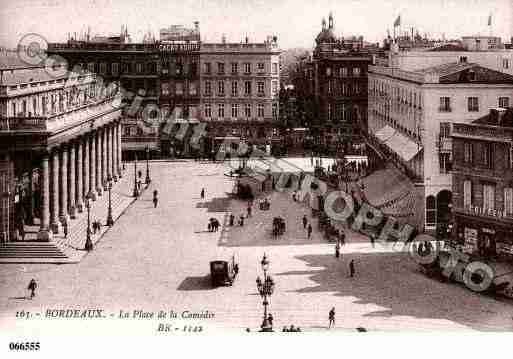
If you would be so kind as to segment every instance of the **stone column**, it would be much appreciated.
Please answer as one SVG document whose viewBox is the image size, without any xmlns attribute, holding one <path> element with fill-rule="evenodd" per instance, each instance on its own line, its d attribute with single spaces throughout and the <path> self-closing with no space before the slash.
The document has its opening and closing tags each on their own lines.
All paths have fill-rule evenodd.
<svg viewBox="0 0 513 359">
<path fill-rule="evenodd" d="M 102 184 L 103 186 L 104 192 L 107 191 L 106 181 L 107 179 L 107 142 L 106 131 L 106 127 L 104 127 L 101 134 L 102 146 L 102 151 L 101 149 L 102 157 L 102 176 L 103 180 Z"/>
<path fill-rule="evenodd" d="M 96 134 L 94 139 L 96 143 L 95 148 L 96 146 L 95 158 L 96 156 L 96 179 L 95 186 L 97 193 L 98 197 L 102 195 L 103 191 L 102 166 L 101 141 L 101 133 L 99 129 L 96 133 Z"/>
<path fill-rule="evenodd" d="M 106 173 L 107 177 L 112 177 L 112 167 L 111 150 L 112 146 L 111 139 L 111 130 L 109 126 L 106 126 L 105 129 L 106 152 L 106 163 L 107 169 Z"/>
<path fill-rule="evenodd" d="M 96 165 L 97 161 L 96 160 L 96 133 L 92 131 L 90 139 L 90 169 L 89 167 L 90 173 L 90 189 L 92 196 L 92 200 L 95 201 L 97 197 L 96 196 L 96 169 L 97 171 Z"/>
<path fill-rule="evenodd" d="M 117 159 L 117 165 L 118 177 L 122 179 L 122 150 L 121 145 L 122 147 L 121 140 L 121 122 L 117 122 L 119 123 L 116 126 L 116 137 L 118 154 Z"/>
<path fill-rule="evenodd" d="M 77 142 L 77 151 L 76 166 L 77 170 L 76 177 L 76 206 L 78 213 L 82 213 L 84 209 L 83 200 L 83 187 L 84 189 L 83 182 L 83 142 L 80 137 Z"/>
<path fill-rule="evenodd" d="M 117 173 L 118 175 L 117 166 L 117 140 L 116 131 L 117 125 L 113 123 L 111 132 L 112 142 L 112 169 L 113 177 L 114 181 L 117 181 Z"/>
<path fill-rule="evenodd" d="M 68 180 L 69 184 L 69 212 L 71 220 L 76 218 L 76 189 L 75 191 L 76 185 L 76 168 L 75 163 L 76 159 L 75 152 L 75 143 L 71 141 L 70 146 L 69 161 L 69 176 Z"/>
<path fill-rule="evenodd" d="M 60 197 L 60 207 L 59 217 L 62 223 L 67 223 L 69 219 L 68 212 L 68 151 L 68 147 L 64 146 L 61 151 L 62 155 L 62 160 L 60 164 L 60 190 L 61 188 Z"/>
<path fill-rule="evenodd" d="M 34 193 L 34 188 L 33 173 L 32 169 L 30 169 L 29 174 L 29 178 L 28 191 L 27 195 L 29 199 L 29 207 L 27 215 L 27 224 L 32 225 L 34 225 L 34 216 L 35 218 L 34 211 L 35 202 Z"/>
<path fill-rule="evenodd" d="M 88 135 L 87 134 L 84 138 L 84 154 L 83 175 L 83 187 L 84 185 L 83 194 L 84 198 L 86 197 L 89 192 L 90 188 L 90 175 L 89 171 L 90 167 L 90 148 L 89 143 L 90 139 Z"/>
<path fill-rule="evenodd" d="M 61 224 L 59 220 L 59 172 L 59 151 L 55 149 L 52 155 L 52 172 L 51 176 L 52 180 L 52 189 L 51 204 L 50 223 L 50 227 L 53 233 L 58 234 L 61 228 Z"/>
<path fill-rule="evenodd" d="M 41 215 L 40 218 L 40 229 L 37 238 L 43 241 L 50 241 L 52 237 L 52 233 L 49 229 L 50 213 L 50 194 L 49 161 L 49 157 L 48 153 L 44 153 L 41 161 L 40 182 L 40 188 L 41 206 L 40 211 Z"/>
</svg>

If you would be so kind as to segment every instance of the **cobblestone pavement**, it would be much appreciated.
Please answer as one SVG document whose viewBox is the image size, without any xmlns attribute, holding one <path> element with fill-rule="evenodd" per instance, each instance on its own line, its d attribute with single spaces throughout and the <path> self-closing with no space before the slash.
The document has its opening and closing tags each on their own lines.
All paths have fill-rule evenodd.
<svg viewBox="0 0 513 359">
<path fill-rule="evenodd" d="M 151 164 L 153 182 L 145 193 L 119 219 L 94 250 L 79 263 L 71 265 L 0 265 L 0 332 L 19 330 L 41 332 L 42 328 L 70 333 L 84 323 L 70 320 L 45 320 L 43 328 L 39 320 L 14 321 L 14 312 L 23 309 L 44 313 L 47 309 L 99 308 L 115 315 L 121 310 L 211 311 L 216 318 L 202 322 L 207 328 L 229 330 L 256 329 L 261 322 L 262 302 L 256 291 L 255 278 L 262 275 L 259 262 L 265 251 L 271 262 L 269 271 L 277 283 L 269 310 L 273 315 L 275 328 L 293 324 L 307 330 L 326 330 L 329 308 L 336 307 L 336 325 L 339 330 L 354 330 L 357 326 L 371 330 L 512 330 L 512 303 L 473 293 L 459 285 L 439 282 L 422 275 L 406 254 L 382 251 L 378 246 L 373 249 L 363 236 L 350 233 L 340 259 L 334 258 L 334 245 L 326 242 L 319 236 L 315 219 L 312 239 L 308 239 L 299 221 L 304 213 L 309 214 L 302 204 L 292 202 L 288 193 L 272 193 L 270 211 L 259 211 L 256 207 L 244 227 L 232 227 L 212 233 L 207 231 L 207 220 L 214 216 L 222 222 L 229 211 L 237 215 L 245 211 L 247 203 L 230 199 L 229 193 L 233 185 L 224 174 L 226 169 L 220 164 L 191 162 L 176 163 L 156 162 Z M 233 287 L 211 288 L 209 278 L 209 260 L 221 258 L 229 259 L 233 254 L 239 263 L 240 273 Z M 287 219 L 287 233 L 276 241 L 270 237 L 270 222 L 277 214 Z M 159 321 L 128 321 L 116 331 L 155 331 Z M 90 321 L 84 330 L 111 333 L 110 323 L 118 320 Z M 39 283 L 37 296 L 32 300 L 25 299 L 27 283 L 34 277 Z M 356 260 L 356 278 L 350 278 L 348 274 L 349 259 Z M 154 188 L 159 191 L 159 206 L 155 210 L 151 201 Z M 203 186 L 206 190 L 206 198 L 202 201 L 199 194 Z"/>
</svg>

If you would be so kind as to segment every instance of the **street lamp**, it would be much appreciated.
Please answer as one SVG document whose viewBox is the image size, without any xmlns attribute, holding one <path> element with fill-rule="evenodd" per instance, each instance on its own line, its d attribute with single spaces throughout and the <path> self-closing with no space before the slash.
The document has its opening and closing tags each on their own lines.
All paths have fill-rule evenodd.
<svg viewBox="0 0 513 359">
<path fill-rule="evenodd" d="M 146 149 L 146 175 L 145 182 L 148 186 L 151 182 L 151 180 L 149 172 L 149 146 L 147 146 Z"/>
<path fill-rule="evenodd" d="M 109 175 L 107 179 L 108 190 L 109 194 L 108 199 L 108 211 L 107 220 L 106 222 L 109 227 L 113 226 L 114 222 L 112 214 L 111 198 L 112 182 L 112 177 Z"/>
<path fill-rule="evenodd" d="M 134 167 L 134 180 L 133 197 L 137 198 L 139 195 L 139 193 L 137 181 L 137 154 L 135 154 Z"/>
<path fill-rule="evenodd" d="M 273 279 L 266 274 L 269 268 L 269 262 L 264 252 L 263 258 L 261 262 L 262 269 L 264 273 L 264 279 L 263 283 L 259 276 L 256 280 L 257 288 L 260 295 L 263 299 L 264 313 L 263 321 L 261 327 L 261 332 L 273 332 L 272 325 L 269 321 L 268 318 L 267 308 L 269 304 L 267 297 L 270 297 L 273 293 L 275 284 Z"/>
<path fill-rule="evenodd" d="M 91 192 L 90 190 L 85 197 L 86 202 L 87 214 L 87 224 L 86 237 L 85 250 L 89 252 L 89 251 L 93 250 L 93 244 L 91 238 L 91 227 L 90 216 L 91 200 L 93 196 Z"/>
</svg>

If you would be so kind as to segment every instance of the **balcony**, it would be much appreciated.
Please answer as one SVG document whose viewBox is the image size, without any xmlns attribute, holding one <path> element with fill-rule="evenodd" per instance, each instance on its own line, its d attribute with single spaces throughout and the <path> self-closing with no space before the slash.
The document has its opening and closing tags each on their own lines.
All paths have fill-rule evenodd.
<svg viewBox="0 0 513 359">
<path fill-rule="evenodd" d="M 440 153 L 441 152 L 452 152 L 452 139 L 449 137 L 439 137 L 438 141 L 437 141 L 436 145 Z"/>
<path fill-rule="evenodd" d="M 41 132 L 51 132 L 67 128 L 74 125 L 78 125 L 87 120 L 117 111 L 122 109 L 123 105 L 119 103 L 115 102 L 111 99 L 106 99 L 93 103 L 89 103 L 62 113 L 31 117 L 12 117 L 0 118 L 0 133 L 18 131 Z"/>
</svg>

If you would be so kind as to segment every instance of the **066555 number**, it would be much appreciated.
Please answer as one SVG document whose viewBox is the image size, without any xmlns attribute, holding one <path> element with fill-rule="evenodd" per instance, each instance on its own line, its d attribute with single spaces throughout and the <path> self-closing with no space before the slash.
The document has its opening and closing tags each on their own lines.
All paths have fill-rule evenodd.
<svg viewBox="0 0 513 359">
<path fill-rule="evenodd" d="M 40 343 L 38 342 L 10 342 L 9 345 L 9 349 L 12 351 L 38 351 L 40 348 Z"/>
</svg>

